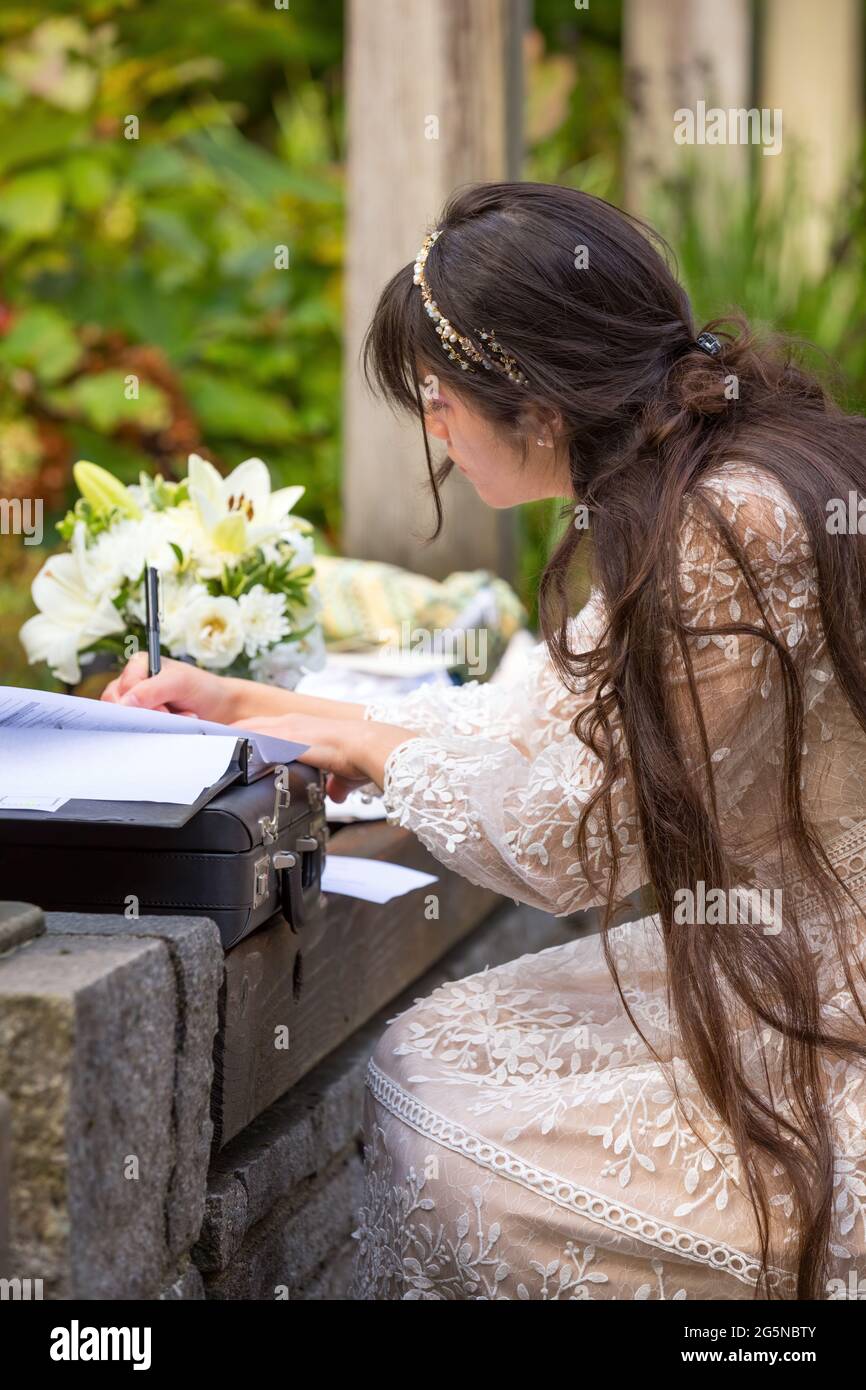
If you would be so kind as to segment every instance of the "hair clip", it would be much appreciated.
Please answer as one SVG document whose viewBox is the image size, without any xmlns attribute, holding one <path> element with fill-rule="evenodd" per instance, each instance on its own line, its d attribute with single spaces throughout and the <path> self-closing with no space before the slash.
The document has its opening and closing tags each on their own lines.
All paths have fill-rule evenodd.
<svg viewBox="0 0 866 1390">
<path fill-rule="evenodd" d="M 719 355 L 722 350 L 722 342 L 713 334 L 707 331 L 703 331 L 697 335 L 695 342 L 701 350 L 714 357 Z"/>
</svg>

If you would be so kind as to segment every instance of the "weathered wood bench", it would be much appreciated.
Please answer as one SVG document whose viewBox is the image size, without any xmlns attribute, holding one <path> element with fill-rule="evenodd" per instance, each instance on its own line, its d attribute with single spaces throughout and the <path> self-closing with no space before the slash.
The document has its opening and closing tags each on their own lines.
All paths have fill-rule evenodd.
<svg viewBox="0 0 866 1390">
<path fill-rule="evenodd" d="M 328 852 L 390 861 L 438 875 L 437 882 L 381 905 L 332 893 L 320 918 L 295 934 L 279 916 L 227 953 L 214 1058 L 215 1069 L 212 1107 L 215 1149 L 219 1149 L 472 930 L 503 901 L 497 893 L 471 885 L 436 861 L 410 831 L 380 821 L 345 825 L 333 831 Z M 429 894 L 435 896 L 437 916 L 428 915 Z"/>
</svg>

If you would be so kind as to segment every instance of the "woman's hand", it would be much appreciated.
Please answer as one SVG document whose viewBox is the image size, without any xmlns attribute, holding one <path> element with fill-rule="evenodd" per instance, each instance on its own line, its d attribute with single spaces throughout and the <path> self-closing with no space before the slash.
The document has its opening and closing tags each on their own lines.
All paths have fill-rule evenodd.
<svg viewBox="0 0 866 1390">
<path fill-rule="evenodd" d="M 292 714 L 287 716 L 235 721 L 236 728 L 310 745 L 297 760 L 323 769 L 329 774 L 326 785 L 327 794 L 335 801 L 343 801 L 350 791 L 371 781 L 382 789 L 385 763 L 392 749 L 409 738 L 418 737 L 417 731 L 377 722 Z"/>
<path fill-rule="evenodd" d="M 187 663 L 163 658 L 159 674 L 148 678 L 148 661 L 145 653 L 137 653 L 128 663 L 120 675 L 107 686 L 100 697 L 104 700 L 146 709 L 192 716 L 221 723 L 231 723 L 239 716 L 230 680 Z"/>
<path fill-rule="evenodd" d="M 231 723 L 243 720 L 281 718 L 285 716 L 311 716 L 356 722 L 363 719 L 364 704 L 300 694 L 249 680 L 218 675 L 185 663 L 166 658 L 162 660 L 160 673 L 152 678 L 147 675 L 147 656 L 139 652 L 129 662 L 121 674 L 107 686 L 101 697 L 106 700 L 149 709 L 189 715 L 220 723 Z"/>
</svg>

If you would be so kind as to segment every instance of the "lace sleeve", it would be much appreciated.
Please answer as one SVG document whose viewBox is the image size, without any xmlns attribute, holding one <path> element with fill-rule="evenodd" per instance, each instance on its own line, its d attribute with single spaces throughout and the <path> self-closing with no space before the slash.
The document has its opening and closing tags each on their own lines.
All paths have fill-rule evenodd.
<svg viewBox="0 0 866 1390">
<path fill-rule="evenodd" d="M 602 763 L 568 726 L 584 699 L 562 688 L 537 691 L 529 704 L 547 708 L 546 737 L 531 748 L 452 728 L 402 742 L 390 751 L 384 770 L 383 798 L 388 820 L 412 829 L 435 857 L 471 881 L 561 917 L 604 901 L 614 854 L 600 803 L 588 822 L 589 880 L 574 848 L 578 816 L 602 778 Z M 681 655 L 672 645 L 664 670 L 688 767 L 698 769 L 710 753 L 722 823 L 735 831 L 743 797 L 751 787 L 767 820 L 750 822 L 750 833 L 760 839 L 772 815 L 773 747 L 779 743 L 781 684 L 776 655 L 757 637 L 702 635 L 688 638 L 698 702 L 706 731 L 707 751 L 701 740 Z M 739 465 L 719 482 L 716 500 L 727 513 L 756 572 L 766 621 L 789 650 L 804 652 L 816 618 L 808 549 L 800 521 L 784 490 L 769 477 Z M 759 607 L 714 528 L 708 528 L 697 513 L 686 512 L 680 549 L 679 584 L 686 622 L 702 627 L 734 622 L 764 623 Z M 624 774 L 612 791 L 611 806 L 619 859 L 615 898 L 620 899 L 647 881 L 641 853 L 629 758 L 624 756 Z M 592 626 L 601 621 L 602 609 L 596 601 L 582 615 Z M 611 738 L 616 745 L 624 737 L 617 717 L 611 717 Z"/>
<path fill-rule="evenodd" d="M 572 712 L 567 704 L 573 697 L 562 686 L 550 660 L 545 641 L 533 646 L 517 679 L 506 682 L 472 680 L 449 688 L 438 685 L 425 685 L 404 694 L 382 697 L 365 703 L 363 718 L 421 731 L 427 736 L 446 734 L 509 742 L 525 756 L 531 756 L 567 731 Z M 571 619 L 568 636 L 573 650 L 586 650 L 599 608 L 599 597 L 595 592 L 578 615 Z"/>
<path fill-rule="evenodd" d="M 520 741 L 524 714 L 510 684 L 497 684 L 473 680 L 449 688 L 442 685 L 425 684 L 406 693 L 381 697 L 365 703 L 363 719 L 403 726 L 430 735 L 446 732 L 468 735 L 483 733 L 487 738 Z M 534 663 L 536 649 L 532 650 L 528 666 Z"/>
</svg>

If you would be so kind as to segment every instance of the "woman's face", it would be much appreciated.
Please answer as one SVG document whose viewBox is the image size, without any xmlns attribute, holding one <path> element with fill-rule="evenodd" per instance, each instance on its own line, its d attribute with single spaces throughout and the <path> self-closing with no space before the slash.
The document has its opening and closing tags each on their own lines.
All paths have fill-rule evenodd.
<svg viewBox="0 0 866 1390">
<path fill-rule="evenodd" d="M 429 435 L 445 442 L 448 456 L 467 477 L 483 501 L 493 508 L 506 508 L 541 498 L 569 498 L 572 494 L 568 462 L 554 442 L 550 427 L 527 417 L 527 456 L 524 463 L 517 449 L 496 434 L 491 423 L 476 413 L 450 386 L 443 383 L 431 372 L 420 376 L 422 395 L 425 403 L 425 429 Z M 537 442 L 543 437 L 544 446 Z"/>
</svg>

